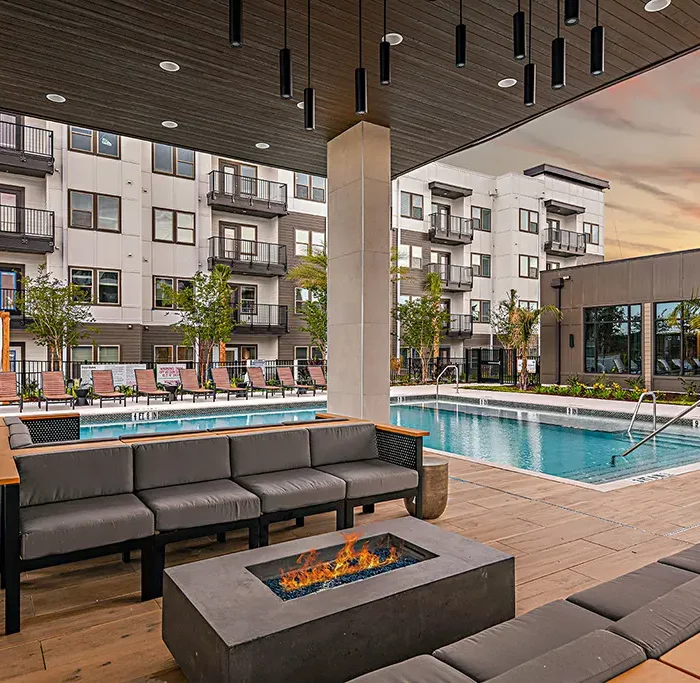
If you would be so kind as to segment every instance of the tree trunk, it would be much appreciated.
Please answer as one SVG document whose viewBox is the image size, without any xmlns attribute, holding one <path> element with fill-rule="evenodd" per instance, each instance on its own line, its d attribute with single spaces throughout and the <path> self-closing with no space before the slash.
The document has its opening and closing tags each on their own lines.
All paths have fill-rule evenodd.
<svg viewBox="0 0 700 683">
<path fill-rule="evenodd" d="M 428 380 L 428 354 L 429 352 L 424 349 L 420 351 L 421 369 L 421 384 L 427 384 Z"/>
<path fill-rule="evenodd" d="M 520 374 L 520 387 L 523 391 L 527 390 L 528 386 L 528 372 L 527 368 L 528 354 L 528 350 L 526 345 L 521 348 L 521 362 L 522 364 Z"/>
</svg>

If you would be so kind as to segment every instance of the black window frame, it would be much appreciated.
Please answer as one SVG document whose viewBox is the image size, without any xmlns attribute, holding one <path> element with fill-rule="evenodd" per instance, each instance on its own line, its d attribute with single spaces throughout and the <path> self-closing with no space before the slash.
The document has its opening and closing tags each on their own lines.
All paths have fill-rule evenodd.
<svg viewBox="0 0 700 683">
<path fill-rule="evenodd" d="M 470 212 L 473 230 L 476 230 L 486 232 L 491 232 L 492 228 L 492 209 L 490 208 L 472 205 Z M 475 211 L 481 212 L 478 217 L 474 215 Z M 488 224 L 488 228 L 483 227 L 485 222 Z M 485 221 L 485 217 L 489 219 Z"/>
<path fill-rule="evenodd" d="M 72 229 L 88 230 L 101 232 L 109 234 L 121 234 L 122 230 L 122 204 L 120 196 L 75 189 L 68 189 L 68 226 Z M 117 199 L 118 215 L 118 230 L 111 230 L 98 227 L 99 219 L 99 198 Z M 92 199 L 91 220 L 92 224 L 90 227 L 73 224 L 73 194 L 89 195 Z"/>
<path fill-rule="evenodd" d="M 472 299 L 470 302 L 470 312 L 472 316 L 473 323 L 490 324 L 491 308 L 491 301 L 489 300 Z M 474 315 L 474 305 L 476 304 L 478 308 L 478 314 L 476 318 Z M 489 309 L 487 315 L 484 315 L 484 310 L 485 308 Z"/>
<path fill-rule="evenodd" d="M 470 255 L 470 261 L 469 265 L 471 266 L 473 275 L 474 277 L 491 278 L 491 266 L 492 264 L 491 255 L 477 252 L 472 252 Z M 475 265 L 474 260 L 474 256 L 479 257 L 479 263 Z M 484 275 L 484 264 L 488 264 L 486 268 L 489 272 Z"/>
<path fill-rule="evenodd" d="M 423 221 L 425 216 L 425 202 L 424 195 L 402 190 L 400 193 L 400 205 L 399 209 L 401 217 L 410 219 Z M 403 194 L 409 197 L 409 215 L 403 213 Z M 414 198 L 420 198 L 420 207 L 415 206 L 413 202 Z M 412 215 L 415 208 L 420 208 L 420 216 L 416 216 Z"/>
<path fill-rule="evenodd" d="M 152 143 L 151 147 L 152 167 L 151 165 L 152 173 L 162 175 L 182 178 L 192 180 L 196 179 L 196 152 L 187 148 L 181 148 L 163 143 Z M 165 147 L 169 147 L 171 151 L 171 170 L 167 171 L 156 168 L 156 158 L 155 154 L 156 146 Z M 192 175 L 183 174 L 178 172 L 178 162 L 191 165 L 192 169 Z M 179 160 L 178 154 L 181 150 L 192 154 L 192 161 Z"/>
<path fill-rule="evenodd" d="M 583 371 L 588 374 L 611 374 L 641 376 L 643 371 L 643 337 L 642 306 L 640 302 L 629 304 L 615 304 L 607 306 L 585 307 L 582 312 L 583 350 Z M 626 359 L 620 358 L 623 369 L 619 370 L 612 364 L 609 369 L 603 364 L 601 369 L 600 359 L 602 350 L 599 342 L 600 336 L 600 330 L 602 326 L 626 325 L 627 330 Z M 589 369 L 588 360 L 588 348 L 589 332 L 593 330 L 593 369 Z M 618 308 L 626 309 L 625 317 L 615 319 L 611 311 Z M 637 337 L 637 345 L 638 352 L 633 359 L 633 336 Z M 637 370 L 632 370 L 632 360 L 637 361 Z"/>
<path fill-rule="evenodd" d="M 599 245 L 600 243 L 600 224 L 588 222 L 583 222 L 583 229 L 584 239 L 586 244 Z M 593 235 L 593 228 L 596 228 L 596 241 L 593 241 L 592 237 Z M 590 228 L 590 232 L 585 231 L 588 225 Z"/>
<path fill-rule="evenodd" d="M 689 318 L 695 317 L 696 312 L 687 306 L 687 300 L 669 302 L 667 301 L 653 303 L 653 333 L 654 337 L 653 354 L 653 375 L 660 377 L 697 377 L 700 373 L 700 353 L 687 359 L 688 339 L 694 336 L 694 344 L 696 351 L 700 342 L 700 331 L 693 330 L 688 322 Z M 671 329 L 670 334 L 679 336 L 679 358 L 670 358 L 670 364 L 666 356 L 662 359 L 666 364 L 668 371 L 660 373 L 660 354 L 659 350 L 660 322 L 664 320 L 669 316 L 659 317 L 659 309 L 662 306 L 666 307 L 673 306 L 669 313 L 679 309 L 680 317 L 677 331 Z M 674 371 L 672 364 L 678 365 L 678 370 Z"/>
<path fill-rule="evenodd" d="M 153 206 L 152 209 L 152 241 L 161 243 L 174 244 L 185 246 L 196 246 L 197 233 L 196 226 L 196 212 L 184 211 Z M 172 239 L 164 239 L 156 237 L 156 211 L 165 212 L 171 213 L 171 233 Z M 189 230 L 189 228 L 179 228 L 176 218 L 179 214 L 192 216 L 192 242 L 179 241 L 178 236 L 178 229 Z"/>
<path fill-rule="evenodd" d="M 303 172 L 294 172 L 294 198 L 319 203 L 326 203 L 327 193 L 327 180 L 325 177 Z M 307 196 L 303 196 L 297 192 L 299 187 L 305 187 L 307 191 Z M 318 199 L 314 197 L 314 190 L 322 191 L 323 195 L 322 199 Z M 308 177 L 308 183 L 299 182 L 298 178 L 301 174 Z M 314 180 L 319 180 L 323 181 L 323 187 L 321 188 L 314 186 Z"/>
<path fill-rule="evenodd" d="M 520 208 L 519 211 L 519 232 L 530 234 L 539 234 L 539 219 L 540 215 L 539 211 L 530 209 Z M 524 214 L 528 214 L 528 222 L 527 220 L 528 229 L 523 231 L 522 224 L 522 218 Z M 531 225 L 536 225 L 534 230 L 529 229 Z M 533 222 L 532 217 L 533 213 L 536 217 L 536 218 Z"/>
<path fill-rule="evenodd" d="M 68 270 L 69 276 L 69 282 L 73 283 L 73 271 L 90 271 L 92 275 L 91 288 L 91 298 L 83 302 L 87 305 L 96 306 L 122 307 L 122 271 L 118 269 L 94 267 L 69 266 Z M 100 284 L 99 277 L 100 273 L 117 273 L 117 302 L 108 302 L 100 301 Z"/>
<path fill-rule="evenodd" d="M 526 254 L 519 254 L 519 278 L 525 279 L 538 280 L 539 278 L 540 267 L 539 260 L 540 262 L 539 256 L 534 256 Z M 522 275 L 522 261 L 523 257 L 528 259 L 528 264 L 527 268 L 528 274 L 526 275 Z M 529 274 L 532 268 L 531 263 L 532 258 L 536 261 L 536 273 L 534 276 Z"/>
<path fill-rule="evenodd" d="M 121 160 L 121 136 L 116 133 L 72 125 L 68 127 L 68 149 L 69 151 L 112 159 Z M 108 154 L 99 151 L 99 135 L 102 133 L 115 136 L 117 145 L 116 150 L 117 154 Z M 86 150 L 79 148 L 73 146 L 74 129 L 78 129 L 82 131 L 90 131 L 90 139 L 91 141 L 90 150 Z M 86 133 L 78 133 L 86 137 Z"/>
</svg>

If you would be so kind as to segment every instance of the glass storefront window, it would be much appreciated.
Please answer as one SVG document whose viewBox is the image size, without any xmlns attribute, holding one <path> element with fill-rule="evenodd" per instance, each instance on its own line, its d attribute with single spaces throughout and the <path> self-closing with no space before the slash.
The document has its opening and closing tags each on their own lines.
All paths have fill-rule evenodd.
<svg viewBox="0 0 700 683">
<path fill-rule="evenodd" d="M 642 367 L 641 312 L 641 305 L 619 305 L 584 309 L 584 368 L 585 372 L 598 373 L 641 374 Z"/>
</svg>

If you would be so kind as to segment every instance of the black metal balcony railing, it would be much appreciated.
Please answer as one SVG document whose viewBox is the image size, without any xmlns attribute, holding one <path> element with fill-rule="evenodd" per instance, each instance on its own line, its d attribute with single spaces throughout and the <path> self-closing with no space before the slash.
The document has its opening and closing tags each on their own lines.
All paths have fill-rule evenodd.
<svg viewBox="0 0 700 683">
<path fill-rule="evenodd" d="M 288 332 L 288 306 L 269 304 L 252 304 L 245 301 L 235 305 L 234 318 L 235 323 L 234 332 L 244 333 L 248 331 L 257 332 L 263 332 L 268 331 L 276 334 Z"/>
<path fill-rule="evenodd" d="M 287 206 L 287 188 L 286 184 L 219 171 L 210 171 L 209 178 L 209 193 L 228 196 L 237 200 L 241 200 Z"/>
<path fill-rule="evenodd" d="M 544 250 L 550 253 L 562 255 L 574 255 L 586 253 L 586 243 L 584 234 L 559 228 L 547 228 L 544 232 Z"/>
<path fill-rule="evenodd" d="M 35 237 L 44 237 L 53 240 L 55 231 L 55 215 L 53 211 L 5 205 L 0 205 L 0 232 L 20 234 Z"/>
<path fill-rule="evenodd" d="M 473 236 L 473 227 L 471 219 L 440 213 L 433 213 L 429 215 L 430 225 L 430 231 L 429 235 L 432 241 L 459 244 L 466 244 L 471 243 Z"/>
<path fill-rule="evenodd" d="M 219 237 L 210 237 L 209 242 L 209 255 L 210 263 L 224 263 L 230 266 L 234 272 L 245 273 L 278 275 L 283 274 L 287 271 L 287 251 L 285 245 L 231 238 Z"/>
<path fill-rule="evenodd" d="M 19 154 L 26 154 L 39 157 L 53 158 L 54 154 L 53 137 L 53 132 L 49 130 L 10 122 L 0 121 L 0 150 L 7 151 L 13 151 Z"/>
<path fill-rule="evenodd" d="M 473 323 L 472 316 L 468 314 L 450 314 L 450 317 L 445 326 L 445 331 L 448 336 L 470 337 L 473 333 Z"/>
<path fill-rule="evenodd" d="M 426 266 L 426 273 L 437 273 L 445 289 L 449 290 L 466 291 L 471 290 L 473 283 L 473 270 L 471 267 L 436 263 L 431 263 Z"/>
</svg>

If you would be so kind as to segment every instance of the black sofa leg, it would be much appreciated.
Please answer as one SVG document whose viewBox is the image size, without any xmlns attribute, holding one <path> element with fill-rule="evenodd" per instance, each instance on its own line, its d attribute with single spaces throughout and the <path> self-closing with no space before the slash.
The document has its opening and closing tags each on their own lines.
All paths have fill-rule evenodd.
<svg viewBox="0 0 700 683">
<path fill-rule="evenodd" d="M 260 525 L 258 520 L 254 520 L 251 524 L 249 528 L 249 549 L 252 549 L 260 547 Z"/>
<path fill-rule="evenodd" d="M 296 520 L 296 526 L 301 528 L 305 526 L 305 518 L 303 517 L 297 517 Z"/>
<path fill-rule="evenodd" d="M 349 501 L 345 501 L 344 505 L 344 509 L 343 520 L 344 524 L 343 529 L 349 529 L 354 527 L 354 505 Z"/>
<path fill-rule="evenodd" d="M 222 544 L 226 542 L 226 534 L 225 532 L 221 532 L 216 534 L 216 538 L 218 543 Z"/>
<path fill-rule="evenodd" d="M 362 512 L 365 514 L 371 514 L 375 512 L 375 505 L 373 504 L 367 504 L 362 506 Z"/>
<path fill-rule="evenodd" d="M 4 515 L 2 521 L 4 528 L 4 543 L 5 547 L 4 556 L 3 578 L 5 583 L 5 635 L 20 632 L 20 559 L 19 554 L 20 550 L 19 543 L 19 484 L 5 485 L 5 496 Z"/>
<path fill-rule="evenodd" d="M 127 550 L 122 552 L 122 562 L 125 563 L 129 563 L 131 560 L 131 555 L 130 550 Z"/>
<path fill-rule="evenodd" d="M 141 600 L 144 601 L 162 597 L 163 591 L 163 574 L 165 566 L 165 546 L 156 544 L 154 540 L 146 545 L 142 550 L 141 583 Z"/>
<path fill-rule="evenodd" d="M 259 547 L 265 547 L 269 545 L 269 523 L 262 521 L 259 524 Z"/>
<path fill-rule="evenodd" d="M 5 487 L 0 487 L 0 589 L 5 590 L 5 548 L 4 520 L 6 516 L 5 507 Z"/>
</svg>

